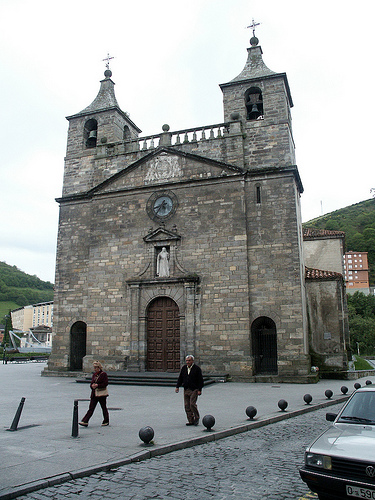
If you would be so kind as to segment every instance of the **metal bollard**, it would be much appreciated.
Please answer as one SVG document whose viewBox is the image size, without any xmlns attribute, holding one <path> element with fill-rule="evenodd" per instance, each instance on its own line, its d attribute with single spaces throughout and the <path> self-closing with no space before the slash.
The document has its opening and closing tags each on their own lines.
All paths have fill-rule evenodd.
<svg viewBox="0 0 375 500">
<path fill-rule="evenodd" d="M 16 431 L 17 429 L 20 418 L 25 400 L 25 399 L 26 398 L 22 397 L 14 418 L 10 428 L 7 430 L 12 431 Z"/>
<path fill-rule="evenodd" d="M 72 428 L 72 432 L 71 436 L 74 437 L 78 437 L 78 399 L 74 400 L 73 415 Z"/>
<path fill-rule="evenodd" d="M 78 429 L 78 402 L 81 401 L 90 401 L 90 399 L 75 399 L 74 402 L 73 412 L 72 431 L 71 437 L 78 437 L 79 434 Z"/>
</svg>

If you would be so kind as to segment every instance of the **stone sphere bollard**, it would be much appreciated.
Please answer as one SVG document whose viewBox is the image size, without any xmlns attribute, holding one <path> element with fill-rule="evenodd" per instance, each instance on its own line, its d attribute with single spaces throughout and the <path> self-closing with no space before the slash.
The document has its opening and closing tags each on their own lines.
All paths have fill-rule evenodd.
<svg viewBox="0 0 375 500">
<path fill-rule="evenodd" d="M 245 411 L 246 411 L 246 415 L 251 419 L 252 419 L 256 416 L 257 412 L 257 409 L 253 406 L 248 406 Z"/>
<path fill-rule="evenodd" d="M 287 409 L 288 404 L 286 400 L 282 399 L 278 401 L 278 407 L 279 407 L 281 411 L 285 411 L 286 407 Z"/>
<path fill-rule="evenodd" d="M 342 394 L 345 394 L 343 395 L 347 394 L 348 390 L 348 387 L 344 386 L 342 386 L 341 389 Z"/>
<path fill-rule="evenodd" d="M 139 432 L 139 436 L 142 441 L 146 444 L 149 444 L 152 440 L 154 436 L 154 431 L 151 427 L 148 426 L 142 427 Z"/>
<path fill-rule="evenodd" d="M 370 380 L 366 380 L 366 385 L 372 385 L 372 381 Z"/>
<path fill-rule="evenodd" d="M 327 398 L 328 399 L 332 398 L 333 394 L 332 390 L 328 389 L 325 391 L 325 395 Z"/>
<path fill-rule="evenodd" d="M 357 391 L 357 389 L 361 388 L 361 384 L 357 382 L 357 383 L 354 384 L 354 387 Z"/>
<path fill-rule="evenodd" d="M 211 429 L 215 424 L 215 418 L 211 415 L 205 415 L 202 420 L 203 425 L 205 426 L 208 431 L 212 430 Z"/>
<path fill-rule="evenodd" d="M 312 397 L 310 394 L 305 394 L 303 398 L 306 404 L 310 404 L 311 403 L 313 398 Z"/>
</svg>

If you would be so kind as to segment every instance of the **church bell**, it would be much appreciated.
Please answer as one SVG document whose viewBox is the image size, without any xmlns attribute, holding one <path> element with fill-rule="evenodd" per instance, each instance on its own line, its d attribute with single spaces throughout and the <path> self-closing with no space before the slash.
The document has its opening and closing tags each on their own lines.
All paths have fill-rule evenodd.
<svg viewBox="0 0 375 500">
<path fill-rule="evenodd" d="M 86 147 L 90 148 L 94 148 L 96 147 L 97 139 L 97 131 L 96 129 L 90 131 L 86 142 Z"/>
</svg>

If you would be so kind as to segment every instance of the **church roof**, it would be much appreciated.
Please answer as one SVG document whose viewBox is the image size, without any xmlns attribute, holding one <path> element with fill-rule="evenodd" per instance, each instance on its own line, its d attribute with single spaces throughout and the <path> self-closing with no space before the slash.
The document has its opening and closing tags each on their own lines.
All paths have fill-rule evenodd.
<svg viewBox="0 0 375 500">
<path fill-rule="evenodd" d="M 290 107 L 293 107 L 293 103 L 287 78 L 286 73 L 278 73 L 271 70 L 264 63 L 262 56 L 263 52 L 261 46 L 258 46 L 259 41 L 257 37 L 253 36 L 250 40 L 251 47 L 247 49 L 248 53 L 248 57 L 245 65 L 240 74 L 230 81 L 228 83 L 220 84 L 221 89 L 222 88 L 247 81 L 271 78 L 280 77 L 284 80 L 287 93 L 290 105 Z"/>
<path fill-rule="evenodd" d="M 303 228 L 303 239 L 305 240 L 322 239 L 326 239 L 345 238 L 345 232 L 341 231 L 336 231 L 319 229 L 311 228 Z"/>
<path fill-rule="evenodd" d="M 96 111 L 113 107 L 118 107 L 120 110 L 117 100 L 115 96 L 114 87 L 114 83 L 111 79 L 112 73 L 110 70 L 106 70 L 104 74 L 105 74 L 105 79 L 100 82 L 101 84 L 100 89 L 96 97 L 92 103 L 87 107 L 80 112 L 85 114 L 93 111 Z"/>
<path fill-rule="evenodd" d="M 331 280 L 342 279 L 343 277 L 341 273 L 339 273 L 332 271 L 327 271 L 318 269 L 310 268 L 305 266 L 305 278 L 311 280 Z"/>
<path fill-rule="evenodd" d="M 272 75 L 276 75 L 277 73 L 269 69 L 265 64 L 262 57 L 263 52 L 261 46 L 257 46 L 258 39 L 253 37 L 250 41 L 252 47 L 248 48 L 248 57 L 245 65 L 242 71 L 238 76 L 230 81 L 233 82 L 254 78 L 260 78 Z"/>
<path fill-rule="evenodd" d="M 129 164 L 87 191 L 68 195 L 55 199 L 59 203 L 68 202 L 74 200 L 90 198 L 109 186 L 114 184 L 120 178 L 139 167 L 153 158 L 161 154 L 177 156 L 201 163 L 213 167 L 217 168 L 217 178 L 227 176 L 225 175 L 242 176 L 249 175 L 249 171 L 241 167 L 206 157 L 172 148 L 172 147 L 159 146 L 144 156 Z M 128 190 L 132 188 L 122 186 L 121 188 L 116 188 L 116 190 Z M 194 180 L 202 181 L 201 177 Z M 189 177 L 189 182 L 192 182 L 192 177 Z M 211 175 L 207 178 L 214 178 Z M 143 187 L 143 185 L 138 187 Z"/>
<path fill-rule="evenodd" d="M 73 115 L 65 117 L 69 120 L 72 118 L 82 115 L 86 115 L 112 109 L 116 109 L 125 117 L 127 121 L 136 131 L 141 132 L 141 129 L 138 128 L 130 118 L 129 115 L 120 108 L 115 95 L 114 87 L 115 83 L 111 79 L 112 74 L 111 70 L 107 69 L 104 73 L 105 79 L 101 80 L 101 85 L 98 93 L 96 97 L 92 103 L 81 111 Z"/>
</svg>

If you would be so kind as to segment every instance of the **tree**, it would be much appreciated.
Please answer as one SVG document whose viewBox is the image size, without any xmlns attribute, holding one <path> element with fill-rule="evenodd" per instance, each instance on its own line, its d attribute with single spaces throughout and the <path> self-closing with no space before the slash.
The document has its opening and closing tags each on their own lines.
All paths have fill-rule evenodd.
<svg viewBox="0 0 375 500">
<path fill-rule="evenodd" d="M 349 317 L 350 342 L 352 351 L 357 353 L 357 342 L 361 353 L 370 355 L 375 352 L 375 295 L 366 295 L 360 292 L 356 292 L 352 295 L 348 293 L 347 298 Z"/>
<path fill-rule="evenodd" d="M 10 342 L 9 330 L 13 330 L 11 314 L 11 310 L 9 310 L 8 314 L 4 316 L 4 335 L 2 344 L 3 348 L 4 349 Z"/>
</svg>

